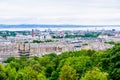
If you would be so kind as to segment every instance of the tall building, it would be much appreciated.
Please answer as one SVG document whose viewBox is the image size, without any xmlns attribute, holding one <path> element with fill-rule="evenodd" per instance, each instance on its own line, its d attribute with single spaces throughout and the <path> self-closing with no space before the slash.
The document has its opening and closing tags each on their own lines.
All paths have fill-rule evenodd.
<svg viewBox="0 0 120 80">
<path fill-rule="evenodd" d="M 34 29 L 32 29 L 32 37 L 34 37 Z"/>
</svg>

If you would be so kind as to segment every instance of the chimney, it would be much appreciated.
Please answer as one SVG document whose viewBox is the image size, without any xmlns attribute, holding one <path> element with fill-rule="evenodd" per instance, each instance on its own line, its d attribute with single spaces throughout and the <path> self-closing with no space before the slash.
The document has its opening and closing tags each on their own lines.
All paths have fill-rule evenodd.
<svg viewBox="0 0 120 80">
<path fill-rule="evenodd" d="M 34 37 L 34 29 L 32 29 L 32 37 Z"/>
</svg>

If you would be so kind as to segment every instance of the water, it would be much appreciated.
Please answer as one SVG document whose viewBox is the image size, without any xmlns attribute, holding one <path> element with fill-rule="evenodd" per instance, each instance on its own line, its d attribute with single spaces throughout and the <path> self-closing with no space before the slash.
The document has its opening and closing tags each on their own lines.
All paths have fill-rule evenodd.
<svg viewBox="0 0 120 80">
<path fill-rule="evenodd" d="M 51 29 L 53 31 L 59 31 L 68 30 L 72 31 L 77 30 L 109 30 L 116 29 L 114 30 L 120 31 L 120 27 L 73 27 L 67 28 L 69 27 L 63 27 L 65 28 L 60 27 L 56 28 L 57 27 L 53 28 L 0 28 L 0 31 L 31 31 L 33 29 L 37 29 L 41 31 L 48 30 L 46 29 Z"/>
</svg>

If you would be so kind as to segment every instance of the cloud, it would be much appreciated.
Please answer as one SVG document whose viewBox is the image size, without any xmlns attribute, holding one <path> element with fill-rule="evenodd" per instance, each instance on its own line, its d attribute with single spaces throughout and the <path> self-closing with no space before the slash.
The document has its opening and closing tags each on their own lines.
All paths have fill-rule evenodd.
<svg viewBox="0 0 120 80">
<path fill-rule="evenodd" d="M 30 24 L 28 23 L 39 24 L 76 24 L 110 24 L 114 23 L 119 24 L 120 12 L 120 0 L 0 0 L 0 24 L 21 24 L 25 23 Z"/>
</svg>

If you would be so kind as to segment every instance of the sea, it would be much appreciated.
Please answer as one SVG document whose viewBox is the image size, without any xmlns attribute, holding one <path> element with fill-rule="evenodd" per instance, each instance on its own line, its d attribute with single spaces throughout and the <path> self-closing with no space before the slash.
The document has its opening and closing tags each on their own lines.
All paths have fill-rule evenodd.
<svg viewBox="0 0 120 80">
<path fill-rule="evenodd" d="M 113 30 L 113 29 L 117 31 L 120 31 L 120 25 L 116 26 L 77 26 L 73 27 L 75 26 L 73 25 L 69 27 L 69 26 L 64 27 L 66 26 L 60 26 L 48 27 L 50 26 L 44 27 L 40 27 L 32 26 L 34 27 L 30 26 L 30 28 L 27 24 L 27 27 L 24 27 L 25 25 L 21 27 L 20 26 L 18 27 L 14 26 L 16 27 L 12 26 L 14 27 L 3 27 L 5 26 L 0 27 L 0 31 L 31 31 L 32 29 L 36 29 L 42 31 L 50 29 L 50 30 L 55 31 L 64 31 L 68 30 L 71 31 L 82 30 L 86 31 L 85 30 L 93 31 L 98 30 Z"/>
</svg>

